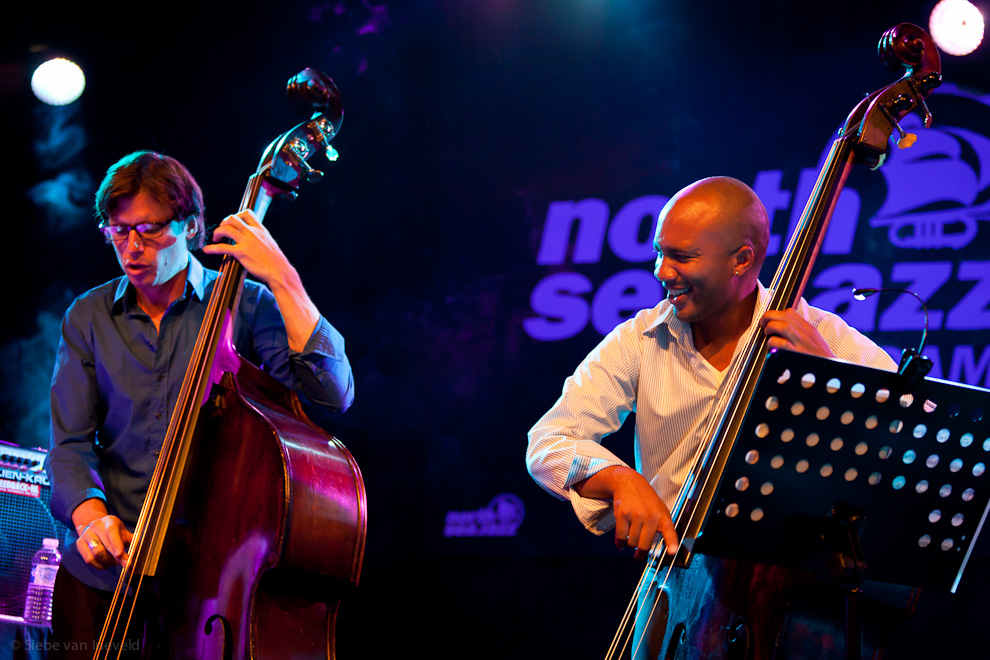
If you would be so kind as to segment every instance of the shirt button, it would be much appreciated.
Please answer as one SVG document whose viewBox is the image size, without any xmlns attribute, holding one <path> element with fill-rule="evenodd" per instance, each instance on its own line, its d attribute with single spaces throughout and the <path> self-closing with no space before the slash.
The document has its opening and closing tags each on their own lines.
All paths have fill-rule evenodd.
<svg viewBox="0 0 990 660">
<path fill-rule="evenodd" d="M 160 413 L 156 413 L 155 417 L 156 419 L 160 419 L 162 418 L 162 414 Z"/>
<path fill-rule="evenodd" d="M 160 374 L 156 377 L 156 381 L 160 383 L 163 379 L 165 377 L 161 374 Z"/>
</svg>

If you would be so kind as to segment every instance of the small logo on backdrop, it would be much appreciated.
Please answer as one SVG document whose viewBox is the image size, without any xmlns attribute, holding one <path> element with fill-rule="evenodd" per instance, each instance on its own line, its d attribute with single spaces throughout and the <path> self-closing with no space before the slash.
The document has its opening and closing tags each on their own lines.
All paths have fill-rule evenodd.
<svg viewBox="0 0 990 660">
<path fill-rule="evenodd" d="M 515 536 L 526 514 L 522 500 L 516 495 L 509 493 L 503 493 L 495 496 L 487 506 L 476 510 L 462 511 L 449 511 L 446 515 L 444 537 L 486 537 Z"/>
</svg>

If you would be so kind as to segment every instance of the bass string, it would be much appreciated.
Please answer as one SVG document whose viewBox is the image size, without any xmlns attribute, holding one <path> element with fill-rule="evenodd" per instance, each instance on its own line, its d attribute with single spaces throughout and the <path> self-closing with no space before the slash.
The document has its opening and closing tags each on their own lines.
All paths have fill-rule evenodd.
<svg viewBox="0 0 990 660">
<path fill-rule="evenodd" d="M 666 559 L 669 550 L 658 532 L 648 556 L 648 562 L 641 576 L 615 636 L 606 656 L 608 660 L 619 657 L 629 645 L 630 640 L 635 634 L 636 624 L 630 625 L 630 621 L 634 616 L 638 621 L 642 616 L 642 612 L 638 612 L 638 601 L 652 590 L 663 591 L 670 579 L 680 547 L 675 551 L 665 571 L 656 570 Z M 754 324 L 748 332 L 744 350 L 737 354 L 730 367 L 716 396 L 715 402 L 708 416 L 703 437 L 713 439 L 717 427 L 733 399 L 748 360 L 747 356 L 751 355 L 760 342 L 762 330 L 758 324 Z M 698 512 L 695 508 L 688 511 L 686 504 L 698 485 L 697 474 L 712 441 L 699 442 L 692 459 L 693 470 L 680 488 L 675 506 L 674 523 L 676 529 L 687 529 Z M 773 295 L 767 295 L 763 303 L 757 306 L 756 317 L 760 319 L 772 303 Z M 643 626 L 644 630 L 648 629 L 660 599 L 656 598 Z M 632 652 L 634 659 L 647 636 L 643 635 Z M 657 581 L 660 573 L 664 575 L 662 581 L 658 586 Z M 687 523 L 681 524 L 686 515 Z"/>
<path fill-rule="evenodd" d="M 630 637 L 636 626 L 630 627 L 630 621 L 638 608 L 638 601 L 639 595 L 644 589 L 649 590 L 649 583 L 644 588 L 644 583 L 654 562 L 658 561 L 652 551 L 648 557 L 647 567 L 642 573 L 636 588 L 623 616 L 618 630 L 606 655 L 608 660 L 619 657 L 628 646 Z M 621 648 L 617 647 L 621 643 Z"/>
<path fill-rule="evenodd" d="M 726 419 L 730 406 L 737 403 L 737 391 L 744 377 L 754 365 L 754 358 L 762 347 L 765 339 L 760 324 L 754 324 L 748 333 L 745 348 L 734 357 L 708 417 L 703 437 L 709 439 L 698 444 L 691 462 L 693 467 L 679 490 L 674 512 L 675 529 L 687 531 L 698 516 L 707 513 L 696 506 L 688 507 L 688 503 L 701 484 L 698 478 L 703 477 L 706 482 L 717 476 L 711 473 L 702 473 L 714 448 L 718 426 Z M 629 627 L 628 621 L 641 596 L 653 589 L 663 590 L 670 579 L 679 548 L 674 554 L 659 586 L 656 577 L 659 572 L 653 569 L 653 556 L 659 557 L 658 561 L 661 565 L 668 551 L 662 537 L 658 532 L 650 552 L 650 559 L 634 593 L 617 637 L 625 637 L 622 651 L 628 646 L 630 637 L 634 636 L 636 626 Z M 807 224 L 803 222 L 790 241 L 777 276 L 763 303 L 757 306 L 757 318 L 761 318 L 768 309 L 783 309 L 787 302 L 789 289 L 785 286 L 778 288 L 779 280 L 793 281 L 796 268 L 794 254 L 806 248 L 809 239 L 805 231 Z M 656 597 L 642 630 L 648 630 L 660 599 Z M 633 652 L 634 658 L 647 636 L 643 635 Z M 652 579 L 646 580 L 647 574 L 655 575 Z M 686 524 L 681 524 L 686 515 Z M 643 614 L 637 613 L 637 619 Z"/>
<path fill-rule="evenodd" d="M 159 525 L 151 525 L 150 535 L 143 530 L 134 534 L 127 563 L 123 567 L 99 641 L 99 652 L 106 658 L 115 646 L 118 650 L 118 659 L 124 647 L 123 642 L 126 638 L 143 582 L 144 571 L 138 571 L 136 567 L 144 561 L 146 543 L 155 544 L 159 531 Z M 149 502 L 156 502 L 162 489 L 162 479 L 154 480 L 148 492 Z M 166 461 L 170 464 L 175 462 L 176 442 L 169 442 L 166 449 Z M 132 595 L 130 609 L 125 613 L 128 592 Z M 172 478 L 174 471 L 170 470 L 165 473 L 169 482 Z M 123 629 L 118 640 L 117 633 L 121 625 Z M 140 520 L 138 527 L 142 527 Z M 135 574 L 137 578 L 135 587 Z"/>
<path fill-rule="evenodd" d="M 130 554 L 128 563 L 122 567 L 122 572 L 113 596 L 107 618 L 99 639 L 96 657 L 109 658 L 113 648 L 117 648 L 118 659 L 125 645 L 118 642 L 117 632 L 119 628 L 123 628 L 118 641 L 123 642 L 126 638 L 143 581 L 143 573 L 139 573 L 136 588 L 131 589 L 135 573 L 135 568 L 134 554 Z M 132 593 L 130 611 L 124 616 L 124 611 L 126 607 L 126 596 L 128 592 Z"/>
<path fill-rule="evenodd" d="M 764 339 L 761 327 L 756 322 L 748 331 L 744 349 L 735 356 L 719 390 L 708 416 L 703 436 L 706 440 L 698 443 L 691 461 L 692 466 L 679 491 L 674 510 L 675 530 L 687 531 L 697 517 L 706 513 L 686 505 L 701 485 L 699 479 L 703 478 L 707 481 L 716 475 L 702 473 L 714 448 L 718 426 L 725 420 L 730 406 L 736 402 L 736 395 L 743 378 L 753 365 L 753 359 L 762 347 Z M 650 551 L 650 559 L 638 583 L 610 651 L 612 654 L 620 639 L 624 639 L 622 651 L 627 647 L 636 627 L 628 625 L 641 596 L 653 589 L 664 590 L 670 578 L 679 548 L 674 554 L 667 569 L 663 574 L 663 581 L 657 586 L 658 571 L 653 569 L 654 556 L 661 565 L 668 551 L 659 532 Z M 793 257 L 808 245 L 807 223 L 802 223 L 789 242 L 776 276 L 762 303 L 757 305 L 756 318 L 761 318 L 768 309 L 783 309 L 787 298 L 787 288 L 779 286 L 781 281 L 793 281 L 798 260 Z M 648 630 L 659 602 L 658 598 L 653 600 L 653 605 L 643 627 Z M 647 635 L 643 635 L 633 653 L 634 658 Z M 647 580 L 647 574 L 654 576 Z M 637 613 L 637 619 L 643 614 Z"/>
<path fill-rule="evenodd" d="M 155 515 L 154 506 L 149 506 L 147 512 L 143 511 L 133 538 L 130 549 L 129 560 L 122 570 L 99 641 L 98 652 L 106 658 L 115 646 L 118 650 L 118 658 L 125 644 L 116 644 L 125 640 L 133 616 L 145 573 L 136 569 L 145 562 L 145 549 L 149 543 L 153 548 L 160 532 L 160 525 L 154 524 L 154 519 L 162 514 Z M 159 502 L 162 492 L 171 490 L 174 481 L 177 477 L 175 468 L 182 439 L 187 435 L 188 429 L 174 431 L 167 435 L 163 448 L 163 468 L 157 478 L 153 478 L 145 501 L 152 505 Z M 213 320 L 217 322 L 203 327 L 219 327 L 219 320 L 222 314 L 221 296 L 212 296 L 206 315 L 206 321 Z M 198 398 L 192 390 L 197 390 L 196 385 L 184 383 L 184 391 L 180 395 L 183 411 L 192 405 L 198 405 Z M 222 267 L 215 292 L 229 283 L 229 268 Z M 202 366 L 205 351 L 204 347 L 199 346 L 195 359 Z M 198 371 L 200 381 L 210 374 L 201 367 Z M 130 610 L 125 614 L 128 593 L 132 593 Z M 118 641 L 117 633 L 122 624 L 123 628 Z M 136 587 L 133 582 L 136 574 L 138 578 Z M 190 415 L 184 414 L 182 419 L 188 419 Z"/>
<path fill-rule="evenodd" d="M 140 574 L 137 585 L 134 589 L 129 613 L 123 618 L 123 611 L 112 618 L 109 617 L 99 640 L 98 651 L 104 658 L 108 658 L 113 649 L 117 649 L 116 658 L 120 658 L 126 645 L 122 642 L 126 640 L 130 624 L 133 619 L 134 612 L 143 581 L 143 574 Z M 120 590 L 118 584 L 118 589 L 114 595 L 112 607 L 116 606 Z M 108 640 L 107 636 L 109 626 L 111 619 L 114 624 Z M 123 628 L 118 641 L 117 634 L 118 628 L 121 624 L 123 620 Z M 127 587 L 124 591 L 129 591 L 132 576 L 127 579 Z M 120 594 L 122 609 L 127 600 Z"/>
<path fill-rule="evenodd" d="M 744 377 L 754 365 L 754 359 L 764 344 L 762 329 L 758 323 L 752 325 L 748 333 L 744 349 L 735 355 L 728 372 L 716 394 L 715 402 L 709 413 L 703 437 L 708 439 L 697 444 L 691 463 L 692 467 L 679 491 L 674 510 L 675 529 L 685 531 L 693 524 L 697 516 L 706 514 L 695 506 L 688 508 L 688 503 L 701 484 L 700 479 L 704 478 L 706 482 L 716 475 L 703 473 L 715 446 L 718 427 L 725 420 L 730 406 L 736 403 L 738 390 Z M 789 242 L 777 273 L 763 303 L 757 305 L 756 318 L 761 318 L 768 309 L 783 309 L 787 301 L 789 288 L 781 286 L 781 282 L 793 282 L 802 260 L 794 257 L 807 249 L 810 240 L 807 222 L 802 221 Z M 650 552 L 651 560 L 640 579 L 617 635 L 625 638 L 624 649 L 635 631 L 635 625 L 627 631 L 629 618 L 644 590 L 665 588 L 672 572 L 676 552 L 672 559 L 660 586 L 656 587 L 656 578 L 646 579 L 647 573 L 657 574 L 652 565 L 653 556 L 658 556 L 661 562 L 668 552 L 659 533 Z M 644 626 L 644 631 L 650 625 L 659 599 L 656 599 Z M 640 638 L 640 646 L 645 637 Z"/>
</svg>

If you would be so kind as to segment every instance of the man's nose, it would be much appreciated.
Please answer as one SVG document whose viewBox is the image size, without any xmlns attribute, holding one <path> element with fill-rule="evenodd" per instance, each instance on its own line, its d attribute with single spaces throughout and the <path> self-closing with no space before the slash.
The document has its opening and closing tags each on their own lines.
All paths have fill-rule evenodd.
<svg viewBox="0 0 990 660">
<path fill-rule="evenodd" d="M 676 272 L 666 264 L 662 257 L 657 259 L 654 274 L 656 278 L 662 282 L 671 280 L 676 278 Z"/>
<path fill-rule="evenodd" d="M 143 240 L 140 234 L 135 228 L 131 228 L 126 239 L 126 248 L 130 251 L 141 251 L 144 245 Z"/>
</svg>

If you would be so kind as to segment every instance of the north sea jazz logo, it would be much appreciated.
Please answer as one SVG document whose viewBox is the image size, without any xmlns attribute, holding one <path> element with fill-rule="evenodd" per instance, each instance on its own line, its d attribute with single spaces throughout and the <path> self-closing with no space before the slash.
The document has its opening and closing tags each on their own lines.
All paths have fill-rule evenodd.
<svg viewBox="0 0 990 660">
<path fill-rule="evenodd" d="M 913 148 L 893 151 L 879 171 L 851 175 L 836 207 L 805 297 L 815 306 L 838 313 L 853 326 L 869 334 L 896 357 L 904 346 L 916 345 L 925 325 L 925 311 L 913 296 L 885 294 L 854 302 L 850 290 L 855 287 L 909 289 L 925 300 L 928 310 L 928 342 L 923 352 L 934 361 L 932 376 L 990 388 L 990 248 L 990 95 L 973 94 L 945 84 L 929 103 L 936 115 L 935 127 L 925 130 L 914 114 L 905 119 L 901 127 L 920 136 Z M 540 341 L 566 340 L 590 328 L 602 335 L 638 310 L 655 305 L 664 293 L 652 273 L 652 238 L 658 212 L 669 198 L 649 193 L 613 209 L 602 199 L 588 198 L 550 202 L 535 262 L 548 270 L 530 296 L 532 315 L 523 322 L 526 334 Z M 767 263 L 775 265 L 803 211 L 821 167 L 817 165 L 795 174 L 772 170 L 758 172 L 751 183 L 773 219 Z M 602 262 L 628 264 L 601 276 Z M 764 268 L 764 283 L 772 276 Z"/>
<path fill-rule="evenodd" d="M 475 510 L 447 512 L 443 536 L 448 537 L 500 537 L 515 536 L 525 516 L 525 508 L 521 498 L 511 493 L 502 493 L 495 496 L 487 506 Z"/>
</svg>

